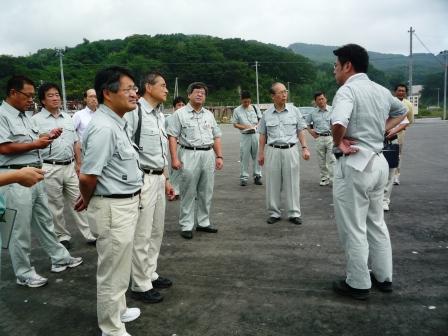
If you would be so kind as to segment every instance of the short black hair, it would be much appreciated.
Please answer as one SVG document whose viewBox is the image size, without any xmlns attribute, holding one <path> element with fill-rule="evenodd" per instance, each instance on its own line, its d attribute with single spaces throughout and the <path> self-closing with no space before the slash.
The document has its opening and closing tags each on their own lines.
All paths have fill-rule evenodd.
<svg viewBox="0 0 448 336">
<path fill-rule="evenodd" d="M 350 62 L 357 73 L 367 73 L 369 62 L 369 56 L 366 50 L 362 47 L 356 44 L 347 44 L 333 51 L 334 54 L 338 59 L 342 66 L 347 62 Z"/>
<path fill-rule="evenodd" d="M 113 66 L 101 70 L 96 74 L 95 78 L 94 87 L 97 95 L 98 101 L 100 104 L 104 103 L 104 96 L 103 91 L 107 89 L 112 92 L 118 92 L 120 83 L 120 79 L 123 77 L 129 77 L 135 84 L 135 79 L 133 75 L 129 69 L 123 67 L 117 66 Z"/>
<path fill-rule="evenodd" d="M 166 79 L 162 73 L 158 71 L 151 71 L 144 76 L 140 84 L 142 91 L 139 90 L 139 93 L 140 91 L 142 96 L 144 94 L 146 90 L 145 85 L 148 84 L 152 85 L 156 84 L 156 79 L 159 77 L 163 78 L 166 83 Z"/>
<path fill-rule="evenodd" d="M 174 108 L 178 103 L 182 102 L 185 106 L 187 103 L 185 98 L 181 96 L 178 96 L 174 98 L 173 102 L 172 106 L 173 105 Z"/>
<path fill-rule="evenodd" d="M 6 96 L 10 96 L 11 90 L 19 91 L 22 90 L 25 84 L 31 85 L 35 88 L 35 85 L 33 81 L 27 77 L 23 75 L 14 75 L 7 81 L 6 90 Z"/>
<path fill-rule="evenodd" d="M 396 85 L 395 86 L 394 91 L 395 91 L 400 87 L 404 87 L 406 91 L 406 93 L 408 92 L 408 88 L 406 84 L 401 83 Z"/>
<path fill-rule="evenodd" d="M 325 92 L 323 91 L 316 91 L 313 96 L 314 96 L 314 100 L 316 100 L 319 96 L 324 95 L 325 97 Z"/>
<path fill-rule="evenodd" d="M 38 97 L 41 104 L 45 107 L 45 106 L 43 103 L 44 98 L 45 100 L 45 93 L 51 89 L 56 89 L 58 92 L 60 96 L 61 92 L 61 91 L 58 85 L 54 83 L 45 83 L 41 85 L 38 90 Z"/>
<path fill-rule="evenodd" d="M 208 93 L 208 88 L 206 84 L 202 82 L 194 82 L 190 84 L 187 89 L 187 94 L 189 95 L 194 91 L 192 90 L 199 89 L 203 89 L 205 90 L 205 94 L 207 97 Z"/>
<path fill-rule="evenodd" d="M 242 91 L 240 97 L 242 99 L 251 99 L 251 95 L 249 91 Z"/>
</svg>

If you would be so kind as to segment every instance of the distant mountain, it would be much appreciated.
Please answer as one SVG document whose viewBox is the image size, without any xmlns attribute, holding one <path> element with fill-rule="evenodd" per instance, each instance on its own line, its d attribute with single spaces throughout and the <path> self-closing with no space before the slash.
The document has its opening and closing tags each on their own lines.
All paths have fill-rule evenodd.
<svg viewBox="0 0 448 336">
<path fill-rule="evenodd" d="M 407 71 L 409 61 L 409 57 L 399 54 L 388 54 L 370 51 L 369 50 L 370 61 L 373 66 L 378 69 L 385 72 L 400 72 Z M 287 47 L 296 53 L 304 56 L 317 63 L 334 63 L 334 56 L 332 51 L 336 49 L 336 46 L 327 46 L 315 44 L 295 43 Z M 443 72 L 443 60 L 442 56 L 435 56 L 431 54 L 418 53 L 413 55 L 413 62 L 415 74 L 425 74 Z"/>
</svg>

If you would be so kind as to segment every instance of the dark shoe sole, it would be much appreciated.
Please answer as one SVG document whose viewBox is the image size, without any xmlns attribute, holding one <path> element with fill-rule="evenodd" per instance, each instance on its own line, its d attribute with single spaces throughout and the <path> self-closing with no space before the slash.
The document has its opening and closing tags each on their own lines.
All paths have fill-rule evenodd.
<svg viewBox="0 0 448 336">
<path fill-rule="evenodd" d="M 217 233 L 218 231 L 217 229 L 208 227 L 203 227 L 197 226 L 196 229 L 196 231 L 204 232 L 209 233 Z"/>
<path fill-rule="evenodd" d="M 291 218 L 287 219 L 290 220 L 288 221 L 296 225 L 301 225 L 302 223 L 302 222 L 301 218 Z"/>
<path fill-rule="evenodd" d="M 161 297 L 157 299 L 149 299 L 143 298 L 139 295 L 134 293 L 135 292 L 131 292 L 131 295 L 130 295 L 133 300 L 138 301 L 149 304 L 154 304 L 162 302 L 164 298 L 162 297 Z"/>
<path fill-rule="evenodd" d="M 372 284 L 372 286 L 373 286 L 380 291 L 385 293 L 389 293 L 393 292 L 392 282 L 379 282 L 375 277 L 372 272 L 370 272 L 370 276 Z"/>
<path fill-rule="evenodd" d="M 271 217 L 267 219 L 267 223 L 269 224 L 273 224 L 281 220 L 281 218 Z"/>
<path fill-rule="evenodd" d="M 192 232 L 185 233 L 184 231 L 181 231 L 180 235 L 185 239 L 192 239 L 193 237 Z"/>
<path fill-rule="evenodd" d="M 369 293 L 368 291 L 364 293 L 360 292 L 357 292 L 357 290 L 353 288 L 349 287 L 348 283 L 347 285 L 344 279 L 339 281 L 334 281 L 333 284 L 333 289 L 337 294 L 359 300 L 367 300 L 369 297 Z"/>
</svg>

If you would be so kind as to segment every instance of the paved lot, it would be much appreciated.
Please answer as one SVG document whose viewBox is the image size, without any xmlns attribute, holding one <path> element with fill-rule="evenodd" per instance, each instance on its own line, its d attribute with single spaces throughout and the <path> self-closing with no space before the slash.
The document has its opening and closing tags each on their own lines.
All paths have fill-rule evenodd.
<svg viewBox="0 0 448 336">
<path fill-rule="evenodd" d="M 360 302 L 336 296 L 331 289 L 331 281 L 343 277 L 345 261 L 337 236 L 333 213 L 330 187 L 319 187 L 317 163 L 314 156 L 310 162 L 302 162 L 301 175 L 303 226 L 295 226 L 284 220 L 273 225 L 265 224 L 264 188 L 250 184 L 246 187 L 239 187 L 238 134 L 230 125 L 223 125 L 225 169 L 217 173 L 211 220 L 220 229 L 217 235 L 197 233 L 192 241 L 186 241 L 179 236 L 177 223 L 178 203 L 169 203 L 167 211 L 166 232 L 158 269 L 161 275 L 172 278 L 175 286 L 163 292 L 165 299 L 161 304 L 145 305 L 128 298 L 128 305 L 142 308 L 142 317 L 126 326 L 131 335 L 199 336 L 252 335 L 448 335 L 448 123 L 435 120 L 419 121 L 408 131 L 400 186 L 394 188 L 390 212 L 385 215 L 391 234 L 394 256 L 394 291 L 391 295 L 373 291 L 368 302 Z M 96 250 L 84 244 L 76 233 L 72 255 L 85 257 L 85 265 L 57 275 L 49 273 L 49 260 L 35 241 L 32 258 L 38 272 L 49 278 L 49 286 L 36 289 L 17 287 L 8 254 L 2 253 L 2 281 L 0 285 L 0 335 L 64 335 L 99 335 L 96 319 Z"/>
</svg>

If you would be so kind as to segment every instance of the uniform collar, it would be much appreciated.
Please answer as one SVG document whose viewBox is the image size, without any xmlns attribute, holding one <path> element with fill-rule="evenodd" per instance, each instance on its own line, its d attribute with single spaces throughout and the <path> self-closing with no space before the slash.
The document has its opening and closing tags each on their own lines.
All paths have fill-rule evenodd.
<svg viewBox="0 0 448 336">
<path fill-rule="evenodd" d="M 5 101 L 2 102 L 2 106 L 6 111 L 6 112 L 12 116 L 17 117 L 21 115 L 23 113 L 24 116 L 25 114 L 25 112 L 22 112 L 18 110 L 14 107 Z"/>
<path fill-rule="evenodd" d="M 353 81 L 360 80 L 369 80 L 369 77 L 364 73 L 357 73 L 348 78 L 344 84 L 347 84 Z"/>
<path fill-rule="evenodd" d="M 54 119 L 54 115 L 50 112 L 44 108 L 43 107 L 39 113 L 43 113 L 41 114 L 46 118 L 53 117 Z M 58 118 L 60 117 L 64 117 L 63 113 L 60 110 L 59 113 Z"/>
<path fill-rule="evenodd" d="M 145 99 L 142 96 L 138 101 L 141 105 L 145 111 L 145 112 L 150 113 L 154 112 L 156 115 L 158 111 L 159 113 L 160 111 L 160 104 L 154 107 Z"/>
<path fill-rule="evenodd" d="M 100 112 L 102 112 L 107 116 L 114 120 L 118 125 L 120 128 L 124 129 L 126 125 L 127 124 L 125 119 L 118 116 L 118 114 L 116 113 L 104 104 L 100 104 L 98 110 L 100 110 Z"/>
<path fill-rule="evenodd" d="M 186 108 L 187 112 L 194 113 L 203 113 L 204 111 L 204 107 L 202 106 L 200 111 L 199 112 L 195 111 L 193 107 L 192 107 L 190 103 L 188 103 L 185 107 L 185 110 Z"/>
</svg>

